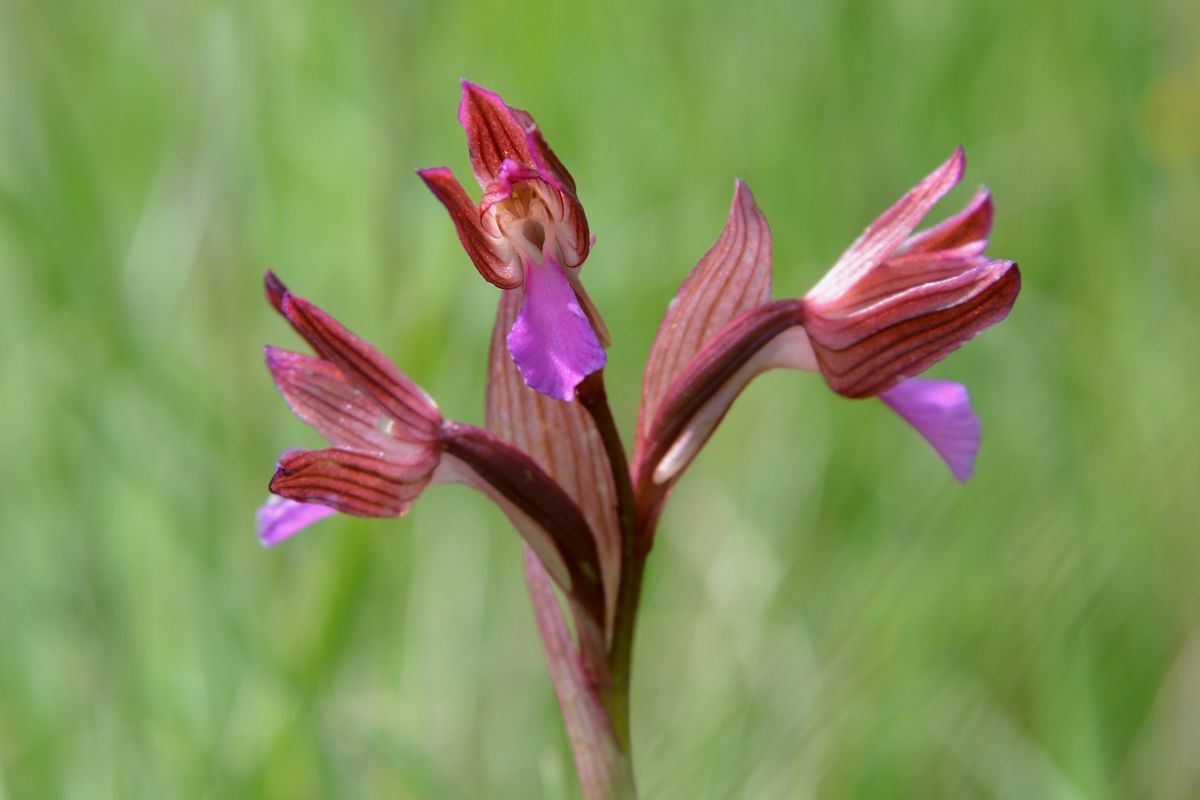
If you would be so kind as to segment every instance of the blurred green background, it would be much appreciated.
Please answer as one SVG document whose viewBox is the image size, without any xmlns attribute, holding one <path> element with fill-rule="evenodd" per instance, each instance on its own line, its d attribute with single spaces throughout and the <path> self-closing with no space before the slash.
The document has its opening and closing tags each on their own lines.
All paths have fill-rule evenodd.
<svg viewBox="0 0 1200 800">
<path fill-rule="evenodd" d="M 460 420 L 482 422 L 486 350 L 496 292 L 478 278 L 414 168 L 447 164 L 470 176 L 455 112 L 462 75 L 533 111 L 576 179 L 598 240 L 584 277 L 615 335 L 608 385 L 626 434 L 632 429 L 642 361 L 672 291 L 721 229 L 736 175 L 747 179 L 774 228 L 777 296 L 801 295 L 872 218 L 961 143 L 969 154 L 968 180 L 934 216 L 945 216 L 986 181 L 999 207 L 991 253 L 1021 261 L 1025 287 L 1010 319 L 934 370 L 969 384 L 986 433 L 976 479 L 959 487 L 915 434 L 877 403 L 842 401 L 811 376 L 772 373 L 751 387 L 677 491 L 651 560 L 635 661 L 636 768 L 646 798 L 1186 798 L 1200 793 L 1200 322 L 1200 7 L 1190 0 L 1069 2 L 542 3 L 357 2 L 0 2 L 0 797 L 236 797 L 569 798 L 578 790 L 520 577 L 518 539 L 479 495 L 439 487 L 402 521 L 330 520 L 272 552 L 258 547 L 252 523 L 279 450 L 320 441 L 286 411 L 261 362 L 261 344 L 301 345 L 261 298 L 266 266 L 380 346 Z"/>
</svg>

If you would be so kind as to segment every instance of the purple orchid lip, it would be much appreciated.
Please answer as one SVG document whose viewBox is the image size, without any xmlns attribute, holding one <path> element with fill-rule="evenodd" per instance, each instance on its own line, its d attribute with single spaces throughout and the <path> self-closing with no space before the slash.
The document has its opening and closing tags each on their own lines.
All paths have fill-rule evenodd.
<svg viewBox="0 0 1200 800">
<path fill-rule="evenodd" d="M 336 509 L 322 504 L 314 503 L 304 503 L 273 495 L 264 505 L 259 508 L 256 516 L 258 535 L 261 544 L 265 547 L 272 547 L 312 524 L 336 513 Z"/>
<path fill-rule="evenodd" d="M 943 460 L 958 481 L 965 482 L 973 476 L 975 460 L 980 446 L 981 425 L 972 408 L 966 387 L 959 383 L 921 378 L 915 378 L 900 382 L 880 395 L 880 399 L 917 430 L 930 444 Z"/>
<path fill-rule="evenodd" d="M 524 296 L 521 309 L 506 340 L 509 351 L 527 385 L 539 392 L 553 398 L 569 401 L 574 399 L 576 387 L 587 375 L 605 366 L 607 356 L 572 288 L 563 267 L 546 250 L 541 265 L 528 262 L 525 268 Z"/>
</svg>

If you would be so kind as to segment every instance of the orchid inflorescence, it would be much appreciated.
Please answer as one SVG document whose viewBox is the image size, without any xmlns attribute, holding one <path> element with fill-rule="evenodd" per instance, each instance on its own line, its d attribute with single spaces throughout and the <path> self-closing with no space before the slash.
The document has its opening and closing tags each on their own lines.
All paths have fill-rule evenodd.
<svg viewBox="0 0 1200 800">
<path fill-rule="evenodd" d="M 993 210 L 989 193 L 981 188 L 961 212 L 917 234 L 913 229 L 962 176 L 965 162 L 961 148 L 875 220 L 805 297 L 771 301 L 771 234 L 747 185 L 737 180 L 726 226 L 680 288 L 663 319 L 647 360 L 632 460 L 628 460 L 606 399 L 603 377 L 609 335 L 579 276 L 593 242 L 572 178 L 527 112 L 506 105 L 500 96 L 464 80 L 459 115 L 483 197 L 477 205 L 447 167 L 417 172 L 450 214 L 464 249 L 482 277 L 502 290 L 490 351 L 486 429 L 443 419 L 432 398 L 368 343 L 267 273 L 266 297 L 317 354 L 307 355 L 266 347 L 267 366 L 290 408 L 331 443 L 327 449 L 287 451 L 280 458 L 269 488 L 274 496 L 258 512 L 258 536 L 267 547 L 336 512 L 365 517 L 403 516 L 429 484 L 463 482 L 495 501 L 525 540 L 525 572 L 539 629 L 586 797 L 633 796 L 628 713 L 629 670 L 634 624 L 644 565 L 668 494 L 744 388 L 758 374 L 777 367 L 819 372 L 833 391 L 850 398 L 878 397 L 924 436 L 960 482 L 972 475 L 981 429 L 962 384 L 916 377 L 1009 312 L 1021 285 L 1016 263 L 984 256 Z M 565 597 L 574 626 L 569 628 L 551 584 Z"/>
</svg>

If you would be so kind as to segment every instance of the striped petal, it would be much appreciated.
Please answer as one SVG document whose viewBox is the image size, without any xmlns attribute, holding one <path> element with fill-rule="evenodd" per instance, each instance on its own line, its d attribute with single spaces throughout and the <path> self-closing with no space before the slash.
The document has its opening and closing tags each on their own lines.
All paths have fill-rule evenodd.
<svg viewBox="0 0 1200 800">
<path fill-rule="evenodd" d="M 353 334 L 333 318 L 309 302 L 285 291 L 280 304 L 284 315 L 298 332 L 317 349 L 320 355 L 332 362 L 349 381 L 380 407 L 395 424 L 396 437 L 413 442 L 433 442 L 443 419 L 431 397 L 371 345 Z"/>
<path fill-rule="evenodd" d="M 902 246 L 901 251 L 905 253 L 916 253 L 965 248 L 975 255 L 982 253 L 986 246 L 994 214 L 993 203 L 989 192 L 982 187 L 961 212 L 933 227 L 913 235 Z"/>
<path fill-rule="evenodd" d="M 392 517 L 404 514 L 428 483 L 438 462 L 437 452 L 416 453 L 408 462 L 337 448 L 320 450 L 298 450 L 286 452 L 281 456 L 270 484 L 271 493 L 303 503 L 319 503 L 348 514 L 364 517 Z"/>
<path fill-rule="evenodd" d="M 827 315 L 822 307 L 813 307 L 806 301 L 806 329 L 825 380 L 832 389 L 848 397 L 875 396 L 903 378 L 919 374 L 992 325 L 1006 317 L 1020 289 L 1020 274 L 1014 262 L 986 261 L 950 278 L 907 286 L 891 296 L 848 316 Z"/>
<path fill-rule="evenodd" d="M 334 445 L 379 453 L 404 450 L 407 444 L 396 436 L 404 433 L 378 404 L 347 379 L 333 363 L 320 358 L 268 347 L 265 351 L 267 364 L 276 384 L 292 411 Z"/>
<path fill-rule="evenodd" d="M 485 430 L 458 423 L 447 423 L 443 441 L 446 461 L 438 474 L 439 480 L 463 483 L 483 493 L 498 505 L 540 559 L 556 582 L 581 609 L 597 633 L 603 631 L 606 604 L 602 573 L 594 534 L 578 506 L 566 492 L 529 456 Z"/>
<path fill-rule="evenodd" d="M 668 389 L 688 366 L 689 362 L 711 338 L 735 317 L 767 301 L 771 291 L 771 234 L 766 220 L 745 183 L 738 179 L 726 224 L 716 242 L 701 259 L 677 292 L 660 326 L 645 367 L 634 462 L 638 462 L 646 444 L 646 438 Z"/>
<path fill-rule="evenodd" d="M 871 270 L 892 255 L 905 241 L 916 226 L 941 198 L 960 181 L 965 167 L 965 157 L 960 147 L 949 159 L 923 180 L 869 226 L 806 297 L 816 305 L 834 302 Z"/>
<path fill-rule="evenodd" d="M 556 401 L 527 387 L 507 350 L 506 339 L 518 313 L 522 296 L 517 292 L 504 292 L 500 298 L 491 342 L 487 391 L 487 425 L 498 437 L 523 451 L 556 482 L 579 507 L 594 535 L 608 604 L 606 624 L 611 623 L 613 602 L 617 595 L 620 567 L 620 531 L 616 511 L 616 489 L 600 436 L 586 409 L 580 403 Z"/>
<path fill-rule="evenodd" d="M 466 136 L 473 169 L 480 186 L 485 189 L 499 177 L 505 159 L 512 159 L 531 165 L 533 160 L 528 148 L 526 133 L 521 123 L 529 114 L 510 108 L 499 95 L 464 79 L 458 115 Z"/>
<path fill-rule="evenodd" d="M 491 235 L 482 227 L 480 212 L 449 168 L 418 169 L 418 174 L 446 209 L 455 225 L 462 246 L 483 278 L 501 289 L 511 289 L 521 284 L 520 261 L 513 247 L 503 239 Z"/>
</svg>

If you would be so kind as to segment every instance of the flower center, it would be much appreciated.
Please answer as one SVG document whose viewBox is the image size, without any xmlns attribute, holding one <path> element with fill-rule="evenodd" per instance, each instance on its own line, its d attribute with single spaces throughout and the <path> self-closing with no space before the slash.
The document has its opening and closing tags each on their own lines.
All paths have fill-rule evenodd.
<svg viewBox="0 0 1200 800">
<path fill-rule="evenodd" d="M 548 236 L 553 229 L 551 215 L 542 197 L 532 188 L 527 185 L 515 187 L 510 197 L 494 205 L 496 226 L 505 239 L 535 263 L 541 263 Z"/>
</svg>

